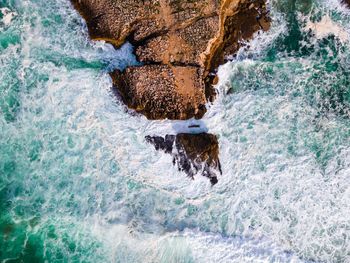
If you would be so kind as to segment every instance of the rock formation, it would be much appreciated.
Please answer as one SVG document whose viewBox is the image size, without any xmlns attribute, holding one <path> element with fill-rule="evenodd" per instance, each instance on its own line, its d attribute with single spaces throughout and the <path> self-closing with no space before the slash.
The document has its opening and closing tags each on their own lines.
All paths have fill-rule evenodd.
<svg viewBox="0 0 350 263">
<path fill-rule="evenodd" d="M 265 0 L 99 0 L 72 0 L 74 5 L 86 19 L 90 35 L 94 40 L 105 40 L 117 47 L 128 41 L 134 45 L 137 58 L 143 65 L 128 67 L 124 72 L 116 71 L 111 74 L 114 84 L 118 89 L 124 102 L 131 108 L 151 119 L 179 119 L 200 118 L 206 113 L 206 100 L 213 100 L 215 93 L 212 85 L 215 80 L 215 71 L 219 65 L 223 63 L 226 56 L 235 53 L 241 45 L 243 40 L 248 40 L 256 31 L 269 29 L 269 21 L 266 14 Z"/>
<path fill-rule="evenodd" d="M 141 65 L 128 67 L 122 72 L 117 70 L 111 73 L 113 81 L 126 105 L 150 119 L 175 119 L 182 120 L 192 118 L 201 118 L 205 114 L 207 101 L 213 101 L 216 95 L 213 85 L 216 81 L 216 71 L 218 66 L 223 63 L 228 55 L 233 55 L 243 45 L 244 41 L 250 39 L 256 31 L 268 29 L 270 22 L 267 16 L 266 0 L 71 0 L 86 20 L 91 38 L 95 40 L 104 40 L 112 44 L 117 48 L 127 41 L 131 42 L 135 48 L 135 54 Z M 215 135 L 203 133 L 201 134 L 188 134 L 168 135 L 164 138 L 156 136 L 152 137 L 148 136 L 146 140 L 154 145 L 157 149 L 173 155 L 175 164 L 192 179 L 197 172 L 209 178 L 213 185 L 218 182 L 217 175 L 221 173 L 218 141 Z"/>
<path fill-rule="evenodd" d="M 345 4 L 350 8 L 350 0 L 343 0 L 341 1 Z"/>
<path fill-rule="evenodd" d="M 200 134 L 189 134 L 167 135 L 165 138 L 157 136 L 147 136 L 146 140 L 154 145 L 157 150 L 162 150 L 167 153 L 173 155 L 174 164 L 177 164 L 180 171 L 186 172 L 189 177 L 193 178 L 197 173 L 201 173 L 204 176 L 209 178 L 212 185 L 216 184 L 218 181 L 217 175 L 221 173 L 221 168 L 219 158 L 219 147 L 217 137 L 214 135 L 206 133 L 202 133 Z"/>
</svg>

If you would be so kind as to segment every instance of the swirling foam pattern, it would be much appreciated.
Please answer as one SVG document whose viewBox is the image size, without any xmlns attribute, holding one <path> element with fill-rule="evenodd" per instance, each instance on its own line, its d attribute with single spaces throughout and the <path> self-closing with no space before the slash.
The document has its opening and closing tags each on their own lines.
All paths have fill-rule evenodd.
<svg viewBox="0 0 350 263">
<path fill-rule="evenodd" d="M 171 165 L 171 157 L 156 151 L 143 140 L 145 135 L 171 132 L 186 124 L 166 121 L 149 122 L 144 117 L 131 115 L 112 93 L 108 70 L 136 63 L 131 46 L 127 44 L 117 51 L 107 44 L 89 41 L 85 24 L 67 0 L 0 0 L 0 224 L 0 262 L 194 262 L 350 262 L 350 45 L 348 35 L 350 31 L 350 13 L 335 0 L 271 0 L 269 4 L 274 21 L 270 32 L 260 34 L 230 62 L 220 68 L 219 97 L 200 124 L 219 136 L 223 174 L 218 183 L 213 189 L 205 178 L 197 177 L 193 182 Z"/>
</svg>

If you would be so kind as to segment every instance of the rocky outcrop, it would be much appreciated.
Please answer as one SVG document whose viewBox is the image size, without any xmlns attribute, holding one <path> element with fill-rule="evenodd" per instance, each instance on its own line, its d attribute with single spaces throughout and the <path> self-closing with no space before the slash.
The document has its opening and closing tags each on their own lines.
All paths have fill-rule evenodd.
<svg viewBox="0 0 350 263">
<path fill-rule="evenodd" d="M 350 0 L 342 0 L 342 3 L 346 4 L 348 8 L 349 7 L 350 9 Z"/>
<path fill-rule="evenodd" d="M 251 38 L 256 31 L 269 29 L 269 21 L 266 14 L 265 0 L 119 0 L 72 0 L 74 5 L 86 19 L 90 35 L 94 40 L 105 40 L 118 47 L 129 40 L 135 47 L 135 53 L 142 66 L 127 68 L 124 72 L 116 71 L 111 73 L 114 83 L 120 92 L 122 98 L 129 107 L 145 115 L 150 119 L 178 119 L 201 118 L 206 112 L 205 103 L 209 100 L 213 100 L 215 93 L 212 87 L 217 67 L 224 62 L 225 56 L 234 54 L 242 44 L 242 41 Z"/>
<path fill-rule="evenodd" d="M 199 134 L 189 134 L 167 135 L 165 138 L 157 136 L 147 136 L 146 141 L 153 144 L 157 150 L 161 150 L 173 156 L 173 163 L 177 165 L 180 171 L 184 171 L 190 178 L 194 178 L 195 175 L 199 173 L 204 176 L 210 179 L 211 184 L 214 185 L 218 182 L 218 174 L 221 174 L 221 167 L 219 157 L 219 147 L 217 137 L 214 135 L 206 133 Z"/>
</svg>

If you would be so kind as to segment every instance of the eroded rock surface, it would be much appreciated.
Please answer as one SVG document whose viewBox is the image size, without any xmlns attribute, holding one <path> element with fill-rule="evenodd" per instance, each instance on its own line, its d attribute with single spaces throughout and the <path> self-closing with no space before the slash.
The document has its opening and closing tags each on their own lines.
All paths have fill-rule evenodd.
<svg viewBox="0 0 350 263">
<path fill-rule="evenodd" d="M 135 47 L 135 53 L 142 66 L 128 68 L 123 72 L 118 71 L 111 73 L 114 83 L 118 88 L 125 103 L 131 108 L 145 115 L 150 119 L 178 119 L 201 118 L 206 112 L 205 103 L 215 97 L 215 93 L 212 87 L 214 73 L 218 66 L 224 62 L 225 56 L 235 53 L 241 45 L 241 41 L 249 39 L 256 31 L 269 29 L 269 21 L 266 14 L 265 0 L 121 0 L 71 0 L 75 6 L 85 18 L 92 38 L 98 40 L 105 40 L 118 47 L 129 40 Z"/>
<path fill-rule="evenodd" d="M 146 141 L 153 144 L 157 150 L 162 150 L 167 153 L 172 155 L 174 157 L 173 161 L 178 167 L 180 171 L 184 171 L 189 177 L 193 178 L 197 173 L 201 173 L 204 176 L 209 178 L 213 186 L 218 182 L 218 174 L 221 174 L 221 167 L 219 157 L 219 146 L 217 138 L 214 134 L 202 133 L 200 134 L 188 134 L 166 135 L 165 138 L 157 136 L 147 136 Z"/>
</svg>

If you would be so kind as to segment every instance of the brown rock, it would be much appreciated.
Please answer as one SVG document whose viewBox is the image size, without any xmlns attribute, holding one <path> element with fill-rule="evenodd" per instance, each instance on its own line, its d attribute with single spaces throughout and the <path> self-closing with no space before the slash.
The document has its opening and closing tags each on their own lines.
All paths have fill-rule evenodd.
<svg viewBox="0 0 350 263">
<path fill-rule="evenodd" d="M 343 0 L 341 1 L 345 4 L 350 8 L 350 0 Z"/>
<path fill-rule="evenodd" d="M 86 19 L 91 37 L 98 40 L 103 39 L 118 47 L 128 40 L 135 46 L 137 59 L 145 64 L 137 68 L 131 67 L 122 73 L 118 71 L 111 73 L 114 83 L 121 92 L 124 102 L 130 107 L 152 119 L 188 119 L 193 117 L 201 118 L 206 110 L 204 105 L 208 99 L 212 101 L 216 97 L 212 84 L 217 67 L 224 62 L 225 56 L 233 54 L 237 51 L 241 44 L 241 40 L 250 39 L 257 30 L 268 30 L 270 21 L 266 16 L 265 0 L 129 0 L 72 0 L 74 5 Z"/>
<path fill-rule="evenodd" d="M 141 67 L 129 67 L 123 72 L 117 71 L 112 74 L 113 81 L 119 89 L 122 98 L 127 105 L 138 112 L 143 114 L 150 119 L 162 119 L 166 118 L 171 119 L 201 118 L 205 112 L 205 99 L 202 87 L 200 68 L 187 66 L 186 67 L 178 66 L 171 67 L 167 65 L 146 65 Z"/>
<path fill-rule="evenodd" d="M 186 172 L 187 175 L 192 178 L 199 172 L 204 176 L 209 178 L 213 186 L 219 181 L 217 177 L 220 172 L 221 175 L 221 167 L 219 159 L 219 147 L 217 137 L 214 135 L 206 133 L 202 133 L 200 134 L 188 134 L 168 135 L 165 138 L 157 136 L 147 136 L 146 140 L 154 145 L 157 150 L 162 150 L 169 154 L 172 154 L 174 158 L 174 164 L 178 165 L 179 170 Z"/>
</svg>

